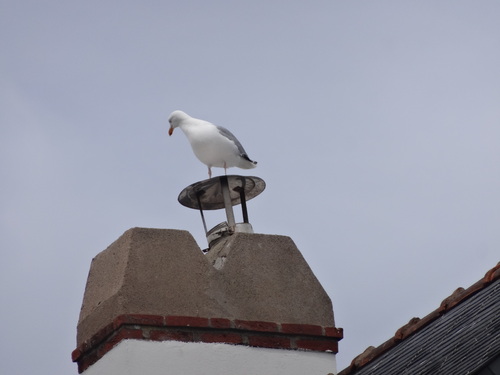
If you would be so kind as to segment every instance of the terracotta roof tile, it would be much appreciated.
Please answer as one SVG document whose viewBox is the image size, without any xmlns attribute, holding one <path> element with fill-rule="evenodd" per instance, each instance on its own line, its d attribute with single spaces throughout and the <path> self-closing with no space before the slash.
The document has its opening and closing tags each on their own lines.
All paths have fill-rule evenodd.
<svg viewBox="0 0 500 375">
<path fill-rule="evenodd" d="M 449 312 L 492 283 L 500 279 L 500 263 L 487 272 L 484 277 L 467 289 L 461 288 L 456 289 L 450 296 L 444 299 L 439 307 L 423 318 L 413 318 L 405 325 L 397 330 L 394 336 L 379 346 L 377 347 L 369 346 L 364 352 L 353 359 L 350 366 L 338 373 L 338 375 L 351 375 L 356 374 L 360 370 L 387 352 L 393 349 L 399 344 L 420 331 L 438 318 Z"/>
</svg>

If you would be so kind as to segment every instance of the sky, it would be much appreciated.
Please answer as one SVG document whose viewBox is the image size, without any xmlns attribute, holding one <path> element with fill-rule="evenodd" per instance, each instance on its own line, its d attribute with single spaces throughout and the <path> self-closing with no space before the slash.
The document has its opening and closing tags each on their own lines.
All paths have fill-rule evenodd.
<svg viewBox="0 0 500 375">
<path fill-rule="evenodd" d="M 0 341 L 0 374 L 78 374 L 70 355 L 76 344 L 76 328 L 90 261 L 132 226 L 190 230 L 202 249 L 207 246 L 198 212 L 181 206 L 176 199 L 182 188 L 208 177 L 206 167 L 195 158 L 182 131 L 168 137 L 168 115 L 178 109 L 232 130 L 258 165 L 254 170 L 231 169 L 228 173 L 258 176 L 266 181 L 266 191 L 248 203 L 249 217 L 255 232 L 291 236 L 332 300 L 336 326 L 345 329 L 337 360 L 340 371 L 369 346 L 379 346 L 412 318 L 429 314 L 457 288 L 471 286 L 500 260 L 500 22 L 500 3 L 492 0 L 406 1 L 193 1 L 87 1 L 81 2 L 6 0 L 0 1 L 0 250 L 0 319 L 3 323 Z M 207 218 L 210 227 L 224 220 L 223 212 L 212 212 Z"/>
</svg>

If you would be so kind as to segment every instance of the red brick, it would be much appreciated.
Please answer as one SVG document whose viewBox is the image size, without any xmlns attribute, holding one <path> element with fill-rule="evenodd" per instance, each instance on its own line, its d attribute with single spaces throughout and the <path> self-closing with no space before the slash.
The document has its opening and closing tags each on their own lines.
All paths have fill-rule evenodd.
<svg viewBox="0 0 500 375">
<path fill-rule="evenodd" d="M 297 334 L 321 336 L 323 333 L 323 329 L 322 327 L 317 325 L 299 324 L 291 324 L 283 323 L 285 324 L 281 324 L 281 331 L 282 333 L 293 334 Z"/>
<path fill-rule="evenodd" d="M 90 341 L 87 341 L 81 344 L 80 349 L 83 355 L 88 352 L 88 351 L 92 349 L 92 347 L 90 345 Z"/>
<path fill-rule="evenodd" d="M 158 315 L 136 314 L 125 314 L 117 317 L 113 321 L 115 329 L 120 327 L 120 326 L 128 324 L 133 325 L 139 325 L 160 326 L 164 326 L 164 317 Z"/>
<path fill-rule="evenodd" d="M 193 327 L 209 327 L 209 318 L 198 317 L 178 316 L 166 316 L 166 326 Z"/>
<path fill-rule="evenodd" d="M 210 325 L 212 328 L 216 328 L 223 329 L 231 328 L 231 320 L 223 318 L 210 318 Z"/>
<path fill-rule="evenodd" d="M 72 356 L 72 362 L 77 362 L 78 360 L 82 355 L 82 354 L 81 350 L 77 348 L 78 349 L 75 349 L 72 353 L 71 358 Z"/>
<path fill-rule="evenodd" d="M 82 358 L 87 357 L 89 352 L 93 349 L 97 347 L 106 339 L 114 333 L 113 323 L 110 323 L 102 328 L 94 335 L 88 340 L 84 342 L 77 348 L 73 351 L 72 356 L 73 362 L 80 362 Z"/>
<path fill-rule="evenodd" d="M 275 348 L 290 349 L 291 345 L 290 339 L 288 337 L 276 336 L 270 335 L 272 336 L 264 336 L 257 335 L 253 336 L 249 336 L 249 345 L 252 346 L 271 348 Z"/>
<path fill-rule="evenodd" d="M 195 341 L 194 336 L 192 332 L 176 331 L 169 331 L 151 330 L 149 336 L 150 340 L 157 341 L 176 341 L 191 342 Z"/>
<path fill-rule="evenodd" d="M 79 347 L 75 349 L 75 351 L 77 350 L 81 352 L 81 355 L 83 355 L 89 351 L 90 350 L 90 346 L 88 341 L 84 341 Z"/>
<path fill-rule="evenodd" d="M 334 353 L 338 353 L 338 342 L 333 340 L 326 340 L 304 339 L 296 339 L 295 343 L 298 349 L 306 349 L 316 351 L 331 351 Z"/>
<path fill-rule="evenodd" d="M 343 338 L 343 330 L 342 328 L 330 327 L 324 327 L 324 335 L 328 337 L 335 337 L 341 339 Z"/>
<path fill-rule="evenodd" d="M 200 334 L 200 339 L 202 342 L 211 343 L 220 342 L 218 343 L 243 344 L 243 339 L 241 335 L 236 333 L 221 333 L 208 332 Z"/>
<path fill-rule="evenodd" d="M 82 355 L 76 359 L 78 364 L 78 370 L 80 374 L 101 358 L 115 346 L 123 340 L 128 339 L 143 339 L 143 334 L 141 329 L 134 329 L 122 328 L 118 330 L 98 347 L 97 350 L 91 351 L 90 350 L 96 347 L 96 345 L 89 347 L 89 351 Z M 99 332 L 108 332 L 109 328 L 108 329 L 109 325 Z M 93 341 L 97 340 L 95 335 L 92 339 Z"/>
<path fill-rule="evenodd" d="M 100 358 L 109 351 L 121 341 L 127 339 L 143 339 L 143 334 L 141 329 L 135 329 L 121 328 L 112 336 L 107 340 L 104 343 L 98 350 L 98 354 L 99 358 Z"/>
<path fill-rule="evenodd" d="M 96 354 L 98 353 L 94 352 L 88 355 L 87 355 L 80 360 L 78 362 L 78 372 L 81 373 L 83 372 L 89 367 L 95 363 L 101 358 Z"/>
<path fill-rule="evenodd" d="M 276 323 L 271 322 L 253 321 L 235 320 L 235 328 L 239 329 L 252 331 L 271 332 L 279 332 L 278 324 Z"/>
<path fill-rule="evenodd" d="M 85 343 L 86 347 L 85 351 L 94 348 L 103 341 L 111 335 L 115 330 L 113 323 L 109 323 L 101 329 L 95 334 Z"/>
</svg>

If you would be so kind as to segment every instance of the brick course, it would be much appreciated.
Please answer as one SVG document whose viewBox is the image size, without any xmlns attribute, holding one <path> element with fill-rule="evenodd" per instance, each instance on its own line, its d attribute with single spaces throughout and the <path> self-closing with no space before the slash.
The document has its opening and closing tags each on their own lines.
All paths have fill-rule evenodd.
<svg viewBox="0 0 500 375">
<path fill-rule="evenodd" d="M 209 327 L 209 318 L 198 317 L 176 316 L 168 316 L 165 318 L 166 322 L 166 326 L 176 326 L 197 327 Z"/>
<path fill-rule="evenodd" d="M 233 320 L 222 318 L 212 318 L 181 316 L 165 316 L 138 314 L 125 314 L 117 317 L 88 340 L 84 342 L 72 352 L 72 362 L 77 362 L 80 373 L 96 362 L 122 340 L 129 339 L 159 341 L 171 341 L 221 343 L 280 349 L 290 349 L 338 352 L 338 342 L 343 336 L 342 330 L 335 327 L 326 327 L 304 324 L 296 324 L 255 321 Z"/>
</svg>

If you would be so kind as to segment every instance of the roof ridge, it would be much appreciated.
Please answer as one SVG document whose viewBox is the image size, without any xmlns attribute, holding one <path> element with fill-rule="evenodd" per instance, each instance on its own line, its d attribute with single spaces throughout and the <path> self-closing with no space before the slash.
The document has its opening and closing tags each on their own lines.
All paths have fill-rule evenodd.
<svg viewBox="0 0 500 375">
<path fill-rule="evenodd" d="M 433 321 L 463 302 L 493 282 L 500 278 L 500 261 L 496 266 L 486 272 L 482 278 L 466 289 L 459 287 L 450 295 L 443 300 L 438 308 L 422 318 L 414 317 L 405 325 L 399 328 L 392 337 L 377 347 L 370 346 L 362 353 L 354 358 L 348 367 L 337 374 L 340 375 L 347 375 L 352 374 L 357 370 L 363 367 L 387 351 L 391 349 L 399 343 L 423 328 Z"/>
</svg>

